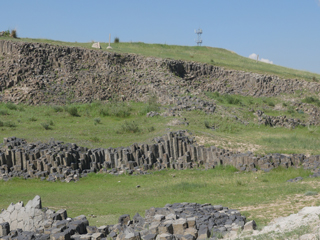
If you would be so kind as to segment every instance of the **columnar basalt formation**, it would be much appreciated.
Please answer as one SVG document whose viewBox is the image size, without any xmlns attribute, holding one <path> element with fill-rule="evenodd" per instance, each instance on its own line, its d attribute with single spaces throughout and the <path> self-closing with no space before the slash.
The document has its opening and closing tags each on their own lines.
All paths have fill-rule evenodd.
<svg viewBox="0 0 320 240">
<path fill-rule="evenodd" d="M 116 95 L 126 100 L 135 100 L 142 101 L 146 99 L 148 94 L 158 95 L 160 102 L 169 102 L 175 95 L 186 94 L 191 94 L 195 95 L 207 91 L 217 91 L 221 93 L 227 93 L 256 96 L 274 96 L 284 93 L 289 94 L 301 89 L 317 94 L 320 90 L 320 83 L 289 79 L 282 79 L 278 77 L 225 69 L 211 65 L 185 61 L 147 57 L 131 54 L 123 54 L 111 53 L 99 50 L 90 50 L 82 48 L 51 45 L 47 44 L 6 41 L 0 40 L 0 90 L 3 90 L 1 97 L 3 101 L 22 102 L 33 104 L 45 103 L 86 102 L 91 102 L 95 100 L 108 100 Z"/>
<path fill-rule="evenodd" d="M 111 174 L 121 174 L 125 172 L 129 174 L 146 174 L 148 170 L 175 169 L 179 170 L 203 167 L 207 169 L 212 168 L 218 165 L 230 165 L 234 166 L 241 171 L 256 171 L 260 169 L 265 171 L 269 171 L 274 168 L 281 166 L 286 168 L 303 166 L 304 168 L 313 170 L 318 175 L 320 164 L 319 155 L 308 157 L 302 154 L 293 154 L 289 155 L 275 154 L 269 154 L 265 156 L 256 156 L 251 152 L 241 153 L 218 148 L 214 146 L 209 147 L 199 146 L 189 134 L 185 131 L 179 131 L 177 132 L 170 132 L 162 137 L 155 138 L 153 144 L 133 144 L 129 147 L 88 149 L 84 147 L 80 147 L 72 143 L 65 144 L 61 142 L 52 140 L 48 143 L 28 143 L 22 139 L 19 139 L 14 137 L 5 139 L 0 150 L 0 179 L 7 180 L 12 177 L 37 178 L 41 178 L 42 180 L 55 181 L 59 180 L 68 182 L 75 181 L 91 172 L 103 172 Z"/>
</svg>

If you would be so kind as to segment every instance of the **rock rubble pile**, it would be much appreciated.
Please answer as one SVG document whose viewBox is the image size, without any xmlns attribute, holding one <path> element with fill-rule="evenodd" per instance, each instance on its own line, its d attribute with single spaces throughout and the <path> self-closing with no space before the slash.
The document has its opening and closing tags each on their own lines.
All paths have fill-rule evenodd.
<svg viewBox="0 0 320 240">
<path fill-rule="evenodd" d="M 51 239 L 56 240 L 100 240 L 104 239 L 125 240 L 172 240 L 179 239 L 183 240 L 208 239 L 215 239 L 232 231 L 240 232 L 243 229 L 255 229 L 255 225 L 254 221 L 246 222 L 246 217 L 241 215 L 239 211 L 218 205 L 191 203 L 182 203 L 168 204 L 161 208 L 152 208 L 145 211 L 145 218 L 141 217 L 138 213 L 132 218 L 127 214 L 120 216 L 117 224 L 97 227 L 89 225 L 87 218 L 83 215 L 73 218 L 68 218 L 66 210 L 60 210 L 56 212 L 42 207 L 40 197 L 36 196 L 32 201 L 31 199 L 24 208 L 23 201 L 16 204 L 10 204 L 7 210 L 3 210 L 0 214 L 0 240 L 7 240 L 17 239 L 32 240 L 36 239 L 43 240 Z"/>
</svg>

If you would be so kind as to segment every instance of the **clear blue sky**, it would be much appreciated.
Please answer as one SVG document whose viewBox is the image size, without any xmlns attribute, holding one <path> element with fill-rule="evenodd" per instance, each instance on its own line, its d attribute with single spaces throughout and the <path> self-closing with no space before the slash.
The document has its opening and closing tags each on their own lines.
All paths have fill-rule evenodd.
<svg viewBox="0 0 320 240">
<path fill-rule="evenodd" d="M 228 49 L 246 57 L 254 53 L 259 54 L 260 58 L 268 59 L 277 65 L 320 73 L 320 0 L 202 0 L 198 1 L 184 0 L 94 0 L 90 1 L 76 0 L 0 0 L 0 31 L 16 28 L 20 37 L 39 38 L 45 38 L 66 41 L 88 42 L 92 40 L 104 42 L 108 41 L 108 34 L 112 33 L 112 39 L 116 36 L 125 42 L 129 41 L 151 43 L 161 43 L 194 46 L 196 35 L 193 30 L 200 27 L 204 30 L 202 35 L 203 45 Z"/>
</svg>

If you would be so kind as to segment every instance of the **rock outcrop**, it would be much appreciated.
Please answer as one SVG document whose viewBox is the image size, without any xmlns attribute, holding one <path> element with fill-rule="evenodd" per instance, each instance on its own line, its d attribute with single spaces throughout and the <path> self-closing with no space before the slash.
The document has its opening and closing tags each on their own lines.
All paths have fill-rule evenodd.
<svg viewBox="0 0 320 240">
<path fill-rule="evenodd" d="M 39 178 L 50 181 L 75 181 L 91 172 L 102 172 L 116 175 L 125 173 L 130 174 L 147 174 L 147 170 L 176 169 L 178 170 L 203 167 L 207 169 L 220 165 L 230 165 L 235 167 L 240 171 L 256 171 L 260 169 L 265 171 L 269 171 L 280 166 L 285 168 L 292 167 L 303 167 L 314 171 L 313 177 L 320 175 L 320 156 L 316 155 L 308 157 L 302 154 L 293 154 L 289 155 L 275 154 L 269 154 L 265 156 L 256 156 L 251 152 L 241 153 L 218 148 L 214 146 L 209 147 L 199 146 L 189 134 L 185 131 L 180 131 L 176 132 L 170 132 L 162 137 L 155 138 L 152 144 L 134 144 L 128 147 L 112 148 L 105 149 L 101 148 L 95 149 L 89 149 L 84 147 L 80 147 L 72 143 L 65 144 L 58 141 L 51 141 L 47 143 L 28 143 L 22 139 L 13 137 L 4 139 L 4 143 L 0 149 L 0 179 L 8 180 L 12 177 L 35 178 Z"/>
<path fill-rule="evenodd" d="M 40 43 L 33 43 L 6 41 L 0 40 L 0 88 L 2 101 L 22 102 L 32 104 L 78 102 L 91 102 L 95 100 L 105 100 L 117 96 L 125 100 L 135 100 L 142 101 L 146 100 L 148 94 L 154 94 L 158 96 L 161 102 L 167 102 L 175 96 L 183 94 L 191 94 L 196 95 L 206 91 L 256 96 L 274 96 L 284 93 L 290 94 L 298 90 L 303 90 L 317 94 L 320 90 L 320 83 L 289 79 L 282 79 L 278 77 L 225 69 L 211 65 L 185 61 L 147 57 L 131 54 L 120 54 L 74 47 L 59 46 Z"/>
</svg>

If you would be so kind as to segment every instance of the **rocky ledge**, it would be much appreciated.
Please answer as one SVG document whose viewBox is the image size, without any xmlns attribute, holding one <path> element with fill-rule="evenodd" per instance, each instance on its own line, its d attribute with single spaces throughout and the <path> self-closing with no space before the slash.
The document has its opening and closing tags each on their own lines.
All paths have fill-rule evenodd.
<svg viewBox="0 0 320 240">
<path fill-rule="evenodd" d="M 94 226 L 90 226 L 86 216 L 82 215 L 74 218 L 68 218 L 66 210 L 60 210 L 56 212 L 41 206 L 41 198 L 37 195 L 32 201 L 31 199 L 25 207 L 22 201 L 15 204 L 10 204 L 7 210 L 3 210 L 0 214 L 0 240 L 11 240 L 16 239 L 31 240 L 35 239 L 42 240 L 100 240 L 104 239 L 121 240 L 175 240 L 216 239 L 225 235 L 231 232 L 239 232 L 242 230 L 254 230 L 256 225 L 254 221 L 247 222 L 245 216 L 241 215 L 239 211 L 218 205 L 191 203 L 186 202 L 182 203 L 166 204 L 163 208 L 151 208 L 145 211 L 145 219 L 137 213 L 131 220 L 130 215 L 126 214 L 119 217 L 118 223 L 114 225 L 107 225 L 98 227 Z"/>
</svg>

